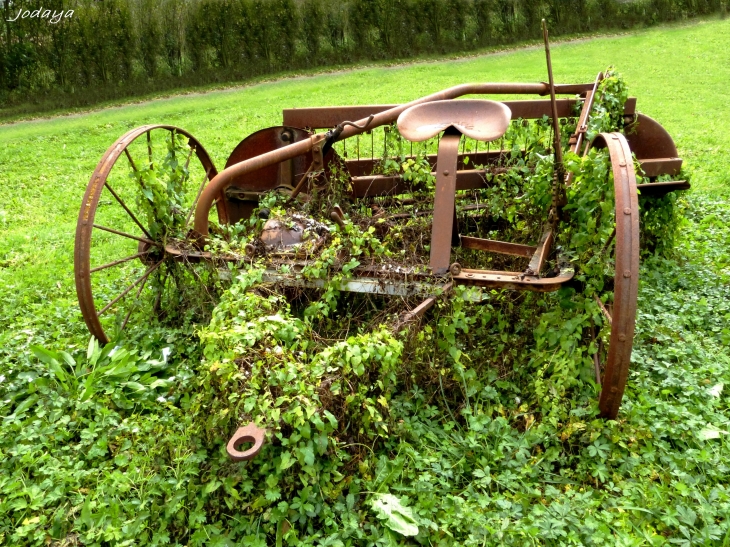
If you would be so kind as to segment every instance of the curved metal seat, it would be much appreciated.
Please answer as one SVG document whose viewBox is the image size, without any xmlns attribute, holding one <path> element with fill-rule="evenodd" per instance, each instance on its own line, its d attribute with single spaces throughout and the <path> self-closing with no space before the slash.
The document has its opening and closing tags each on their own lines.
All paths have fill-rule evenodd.
<svg viewBox="0 0 730 547">
<path fill-rule="evenodd" d="M 411 107 L 402 112 L 398 118 L 397 123 L 401 135 L 409 141 L 416 142 L 424 141 L 435 136 L 451 125 L 467 137 L 486 142 L 496 140 L 504 135 L 511 119 L 511 111 L 507 106 L 499 102 L 488 100 L 442 100 L 423 103 Z"/>
</svg>

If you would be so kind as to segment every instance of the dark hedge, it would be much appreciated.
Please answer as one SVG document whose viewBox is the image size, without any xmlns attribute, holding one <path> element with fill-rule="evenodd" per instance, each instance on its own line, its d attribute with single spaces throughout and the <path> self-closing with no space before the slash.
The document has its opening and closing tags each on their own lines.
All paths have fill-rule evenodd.
<svg viewBox="0 0 730 547">
<path fill-rule="evenodd" d="M 287 70 L 344 64 L 365 60 L 403 59 L 419 55 L 458 52 L 540 38 L 540 19 L 547 18 L 553 36 L 629 28 L 725 11 L 725 0 L 349 0 L 340 1 L 308 0 L 63 0 L 0 0 L 4 20 L 0 40 L 0 105 L 7 114 L 49 108 L 79 106 L 105 100 L 192 85 L 243 80 Z M 54 23 L 54 15 L 63 11 L 60 21 Z"/>
</svg>

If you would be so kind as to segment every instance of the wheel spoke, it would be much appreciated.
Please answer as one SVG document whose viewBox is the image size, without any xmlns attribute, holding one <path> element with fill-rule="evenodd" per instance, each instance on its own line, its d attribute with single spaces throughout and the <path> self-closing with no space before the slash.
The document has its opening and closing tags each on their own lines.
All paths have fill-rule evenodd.
<svg viewBox="0 0 730 547">
<path fill-rule="evenodd" d="M 100 316 L 108 310 L 112 306 L 122 298 L 128 294 L 131 290 L 141 282 L 146 280 L 148 276 L 158 268 L 162 264 L 163 260 L 161 260 L 149 268 L 147 270 L 143 275 L 136 280 L 130 285 L 119 295 L 110 302 L 101 310 L 97 314 L 97 316 Z"/>
<path fill-rule="evenodd" d="M 127 158 L 135 174 L 139 176 L 139 173 L 135 163 L 129 152 L 127 148 L 125 148 L 124 151 Z"/>
<path fill-rule="evenodd" d="M 153 313 L 157 314 L 159 310 L 159 307 L 161 299 L 162 293 L 166 284 L 167 280 L 169 276 L 169 264 L 162 282 L 160 290 L 156 296 L 155 301 L 153 305 Z"/>
<path fill-rule="evenodd" d="M 145 251 L 108 263 L 91 269 L 89 273 L 92 273 L 127 262 L 146 255 L 149 254 L 149 251 Z"/>
<path fill-rule="evenodd" d="M 160 244 L 149 239 L 140 237 L 113 229 L 111 228 L 96 224 L 93 224 L 94 229 L 95 228 L 128 238 L 142 242 L 159 247 L 161 247 Z"/>
<path fill-rule="evenodd" d="M 146 133 L 149 163 L 149 167 L 151 170 L 154 169 L 152 154 L 151 136 L 151 132 L 147 131 Z"/>
<path fill-rule="evenodd" d="M 134 309 L 134 304 L 132 304 L 124 319 L 120 328 L 120 332 L 124 330 Z M 146 283 L 149 278 L 149 274 L 141 284 L 135 296 L 135 304 L 138 300 Z"/>
<path fill-rule="evenodd" d="M 151 241 L 152 237 L 137 218 L 118 195 L 111 187 L 107 181 L 105 181 L 105 185 L 110 192 L 119 203 L 129 215 L 132 219 Z"/>
<path fill-rule="evenodd" d="M 602 256 L 608 248 L 614 239 L 616 234 L 616 227 L 614 226 L 613 230 L 600 252 L 601 257 Z"/>
<path fill-rule="evenodd" d="M 603 303 L 597 295 L 594 295 L 597 303 L 600 307 L 601 311 L 607 320 L 609 326 L 612 326 L 612 317 L 611 315 Z"/>
</svg>

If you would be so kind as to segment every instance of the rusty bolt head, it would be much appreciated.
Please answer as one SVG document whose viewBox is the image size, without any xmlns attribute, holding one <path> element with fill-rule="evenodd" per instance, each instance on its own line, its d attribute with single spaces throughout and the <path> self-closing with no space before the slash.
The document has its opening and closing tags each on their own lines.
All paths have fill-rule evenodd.
<svg viewBox="0 0 730 547">
<path fill-rule="evenodd" d="M 628 278 L 632 277 L 631 276 L 631 271 L 629 270 L 625 270 L 623 273 L 623 277 Z"/>
<path fill-rule="evenodd" d="M 624 341 L 626 340 L 626 335 L 622 333 L 618 336 L 619 340 L 623 342 Z"/>
<path fill-rule="evenodd" d="M 444 170 L 443 173 L 444 176 L 449 176 L 449 172 L 448 170 Z"/>
<path fill-rule="evenodd" d="M 629 207 L 625 207 L 623 211 L 625 215 L 630 215 L 631 213 L 631 209 Z"/>
</svg>

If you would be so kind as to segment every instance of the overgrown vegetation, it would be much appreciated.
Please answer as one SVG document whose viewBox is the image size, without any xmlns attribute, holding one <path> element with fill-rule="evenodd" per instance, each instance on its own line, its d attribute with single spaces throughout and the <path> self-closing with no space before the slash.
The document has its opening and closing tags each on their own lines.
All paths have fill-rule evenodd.
<svg viewBox="0 0 730 547">
<path fill-rule="evenodd" d="M 540 19 L 547 18 L 553 36 L 635 27 L 711 14 L 725 9 L 725 0 L 543 0 L 539 2 L 516 0 L 350 0 L 343 2 L 276 0 L 108 0 L 50 1 L 41 4 L 35 0 L 7 0 L 1 8 L 4 29 L 0 34 L 0 104 L 9 115 L 87 104 L 185 86 L 244 80 L 288 70 L 346 64 L 363 60 L 410 58 L 416 55 L 464 51 L 540 38 Z M 54 13 L 64 14 L 55 20 Z"/>
<path fill-rule="evenodd" d="M 239 279 L 222 301 L 211 324 L 197 333 L 145 324 L 116 348 L 89 346 L 70 281 L 71 237 L 80 197 L 99 156 L 119 134 L 161 110 L 129 110 L 67 121 L 61 130 L 49 123 L 4 128 L 1 247 L 0 424 L 0 536 L 5 544 L 275 544 L 354 545 L 369 544 L 580 545 L 722 545 L 730 542 L 728 474 L 728 296 L 727 157 L 714 151 L 725 146 L 725 133 L 709 130 L 710 116 L 684 128 L 698 104 L 684 102 L 692 77 L 678 67 L 676 99 L 660 118 L 678 138 L 696 188 L 672 207 L 660 206 L 655 225 L 667 227 L 665 216 L 684 211 L 673 246 L 643 260 L 634 356 L 625 402 L 617 423 L 595 420 L 595 387 L 572 358 L 564 372 L 539 368 L 552 335 L 582 349 L 566 319 L 579 328 L 586 312 L 572 308 L 576 295 L 531 296 L 494 292 L 481 307 L 456 298 L 439 306 L 413 341 L 384 328 L 358 332 L 342 323 L 337 342 L 312 336 L 338 319 L 363 312 L 363 301 L 333 294 L 335 306 L 306 315 L 307 303 L 290 304 L 277 293 L 244 291 L 256 285 L 255 270 Z M 154 107 L 185 110 L 165 116 L 188 119 L 223 158 L 246 122 L 253 128 L 280 120 L 249 90 L 247 111 L 236 111 L 219 96 L 199 98 L 194 113 L 187 102 Z M 265 415 L 278 433 L 258 459 L 245 464 L 228 462 L 223 445 L 240 421 Z M 669 56 L 693 55 L 700 67 L 728 36 L 720 23 L 674 33 Z M 665 84 L 642 79 L 647 67 L 639 60 L 627 67 L 641 108 L 652 114 L 663 107 L 646 88 L 659 95 Z M 598 50 L 620 57 L 627 39 L 581 45 L 573 68 L 587 81 L 601 68 L 585 60 Z M 691 96 L 708 111 L 717 106 L 711 83 L 703 81 L 708 89 Z M 266 100 L 291 100 L 292 87 L 269 86 Z M 543 307 L 564 322 L 537 325 L 533 310 Z M 422 81 L 417 69 L 397 74 L 397 86 Z M 702 55 L 696 44 L 713 29 L 718 33 Z M 374 86 L 364 102 L 393 100 Z M 496 73 L 480 71 L 489 80 L 517 79 L 513 72 Z M 531 71 L 529 64 L 507 59 L 514 71 Z M 474 65 L 463 65 L 463 80 L 473 79 Z M 389 74 L 377 76 L 387 90 Z M 718 64 L 717 75 L 722 78 L 728 68 Z"/>
</svg>

